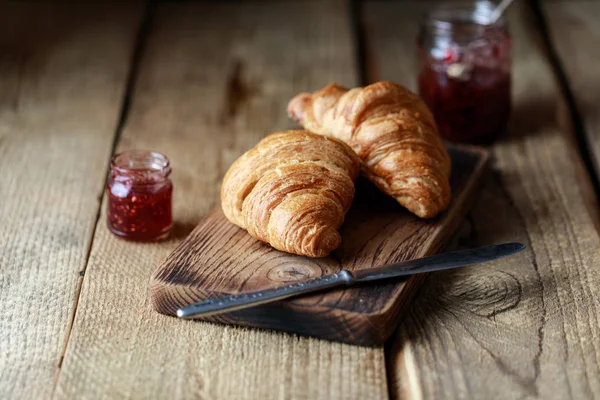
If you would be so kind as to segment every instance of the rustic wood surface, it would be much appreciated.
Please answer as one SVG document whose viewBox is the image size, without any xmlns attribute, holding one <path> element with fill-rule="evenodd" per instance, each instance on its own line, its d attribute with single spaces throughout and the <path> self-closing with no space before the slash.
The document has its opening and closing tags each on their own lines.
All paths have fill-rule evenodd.
<svg viewBox="0 0 600 400">
<path fill-rule="evenodd" d="M 591 186 L 576 151 L 566 108 L 527 7 L 516 5 L 508 14 L 514 41 L 513 92 L 514 110 L 508 136 L 493 147 L 493 172 L 486 181 L 484 192 L 471 215 L 462 244 L 471 246 L 518 239 L 527 244 L 530 250 L 519 255 L 495 262 L 484 268 L 472 268 L 433 274 L 428 278 L 400 327 L 388 356 L 391 391 L 394 396 L 417 398 L 590 398 L 600 396 L 599 342 L 600 280 L 600 240 L 585 202 L 591 195 Z M 365 23 L 370 51 L 374 58 L 370 63 L 369 79 L 394 79 L 414 83 L 414 70 L 408 66 L 412 44 L 401 39 L 416 35 L 418 15 L 424 6 L 422 2 L 390 4 L 381 2 L 367 5 Z"/>
<path fill-rule="evenodd" d="M 600 52 L 592 50 L 600 44 L 600 31 L 598 27 L 598 17 L 600 13 L 600 1 L 579 1 L 569 2 L 543 1 L 539 4 L 542 12 L 545 17 L 551 41 L 559 59 L 560 67 L 567 76 L 569 89 L 572 93 L 576 108 L 577 120 L 581 125 L 587 140 L 584 145 L 591 154 L 591 160 L 594 165 L 597 180 L 600 173 L 600 74 L 598 74 L 598 66 L 600 62 Z"/>
<path fill-rule="evenodd" d="M 217 202 L 220 179 L 231 162 L 268 132 L 293 126 L 283 111 L 289 98 L 300 90 L 313 90 L 333 81 L 352 86 L 362 80 L 393 79 L 414 87 L 414 40 L 420 14 L 430 1 L 358 2 L 334 1 L 262 1 L 152 4 L 145 18 L 143 5 L 0 3 L 0 354 L 0 399 L 68 398 L 380 398 L 393 397 L 420 398 L 600 398 L 600 330 L 599 209 L 588 173 L 597 178 L 600 153 L 597 136 L 597 22 L 600 12 L 596 1 L 544 1 L 540 4 L 568 86 L 572 91 L 576 114 L 574 127 L 543 40 L 538 25 L 521 1 L 509 14 L 515 44 L 514 83 L 515 110 L 509 135 L 493 148 L 493 166 L 474 209 L 453 242 L 461 248 L 517 239 L 530 245 L 528 251 L 490 265 L 431 275 L 387 348 L 364 348 L 270 332 L 198 322 L 179 321 L 152 311 L 148 284 L 152 272 Z M 106 232 L 100 197 L 115 138 L 119 149 L 152 148 L 168 153 L 174 164 L 176 230 L 172 239 L 157 245 L 125 243 Z M 145 43 L 140 57 L 134 57 L 137 40 Z M 127 128 L 119 137 L 121 114 Z M 139 27 L 146 18 L 149 34 Z"/>
<path fill-rule="evenodd" d="M 131 148 L 152 148 L 163 152 L 172 158 L 175 193 L 174 213 L 177 223 L 174 238 L 159 245 L 129 243 L 113 237 L 100 222 L 96 231 L 73 330 L 57 385 L 55 398 L 209 398 L 213 399 L 322 398 L 387 398 L 387 389 L 383 348 L 362 348 L 278 333 L 230 327 L 209 323 L 182 321 L 156 313 L 151 306 L 149 284 L 151 273 L 217 202 L 220 180 L 232 161 L 268 133 L 291 125 L 284 110 L 288 100 L 299 90 L 322 86 L 334 78 L 351 85 L 356 83 L 348 11 L 344 2 L 259 2 L 248 3 L 210 2 L 159 4 L 142 59 L 127 125 L 119 143 L 119 150 Z"/>
<path fill-rule="evenodd" d="M 99 201 L 122 101 L 140 10 L 134 6 L 102 6 L 88 7 L 42 4 L 33 7 L 26 4 L 2 2 L 0 6 L 0 345 L 0 399 L 43 399 L 51 396 L 68 336 L 99 206 Z"/>
<path fill-rule="evenodd" d="M 154 307 L 162 313 L 175 315 L 178 308 L 213 297 L 269 289 L 293 282 L 335 273 L 342 269 L 354 271 L 435 254 L 456 229 L 470 208 L 480 179 L 488 159 L 487 151 L 481 148 L 452 146 L 449 150 L 453 166 L 451 180 L 453 200 L 448 210 L 438 218 L 427 220 L 420 219 L 401 207 L 391 198 L 382 193 L 365 179 L 358 181 L 355 199 L 341 229 L 342 246 L 328 257 L 313 259 L 280 252 L 250 237 L 244 230 L 233 225 L 227 220 L 218 206 L 167 259 L 152 276 L 152 295 Z M 329 291 L 252 309 L 209 317 L 210 321 L 280 330 L 352 344 L 373 346 L 383 344 L 392 333 L 406 307 L 423 280 L 423 274 L 399 282 L 381 283 Z"/>
</svg>

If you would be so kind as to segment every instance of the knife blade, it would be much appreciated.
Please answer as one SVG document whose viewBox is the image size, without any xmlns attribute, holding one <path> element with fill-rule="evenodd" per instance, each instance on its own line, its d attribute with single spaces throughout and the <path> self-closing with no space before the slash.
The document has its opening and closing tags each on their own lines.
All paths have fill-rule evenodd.
<svg viewBox="0 0 600 400">
<path fill-rule="evenodd" d="M 177 310 L 177 317 L 184 319 L 190 319 L 201 318 L 222 313 L 231 312 L 313 292 L 343 286 L 349 286 L 363 282 L 369 282 L 455 268 L 487 262 L 517 253 L 527 248 L 524 244 L 515 242 L 507 243 L 445 253 L 417 259 L 387 265 L 380 267 L 354 271 L 342 270 L 336 273 L 266 290 L 240 294 L 230 295 L 219 298 L 210 299 L 181 308 Z"/>
</svg>

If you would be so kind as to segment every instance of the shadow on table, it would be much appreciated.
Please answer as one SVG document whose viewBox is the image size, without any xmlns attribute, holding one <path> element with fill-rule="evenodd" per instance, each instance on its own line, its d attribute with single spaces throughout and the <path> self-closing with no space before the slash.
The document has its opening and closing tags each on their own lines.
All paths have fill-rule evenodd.
<svg viewBox="0 0 600 400">
<path fill-rule="evenodd" d="M 520 140 L 525 137 L 547 134 L 553 130 L 559 129 L 558 115 L 559 117 L 562 103 L 558 98 L 553 98 L 545 96 L 541 98 L 529 99 L 513 105 L 510 119 L 508 125 L 507 132 L 500 140 L 500 142 L 505 141 L 510 142 Z"/>
<path fill-rule="evenodd" d="M 198 224 L 199 221 L 194 222 L 186 221 L 184 222 L 175 220 L 170 238 L 174 240 L 180 241 L 186 238 Z"/>
</svg>

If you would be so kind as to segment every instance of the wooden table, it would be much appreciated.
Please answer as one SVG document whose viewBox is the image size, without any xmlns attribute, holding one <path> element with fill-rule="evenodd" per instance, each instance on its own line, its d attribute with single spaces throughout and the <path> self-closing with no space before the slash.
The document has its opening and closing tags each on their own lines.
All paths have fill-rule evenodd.
<svg viewBox="0 0 600 400">
<path fill-rule="evenodd" d="M 600 397 L 600 246 L 599 228 L 600 104 L 599 1 L 520 3 L 508 12 L 515 45 L 514 76 L 514 111 L 509 134 L 492 148 L 493 161 L 477 203 L 453 243 L 462 247 L 517 240 L 528 244 L 527 251 L 484 268 L 471 268 L 430 275 L 389 345 L 384 348 L 356 347 L 285 334 L 209 324 L 184 322 L 157 314 L 150 307 L 148 280 L 154 268 L 217 202 L 220 180 L 232 161 L 267 133 L 292 126 L 284 106 L 297 91 L 313 90 L 333 81 L 351 86 L 389 78 L 414 88 L 413 45 L 420 14 L 432 2 L 416 1 L 348 3 L 343 1 L 163 3 L 80 4 L 0 3 L 0 398 L 28 399 L 65 398 L 201 398 L 205 399 L 316 398 L 373 399 L 389 397 L 427 398 L 589 398 Z M 176 229 L 171 240 L 158 244 L 134 244 L 117 239 L 104 228 L 103 185 L 112 153 L 131 148 L 157 149 L 170 156 L 174 169 Z"/>
</svg>

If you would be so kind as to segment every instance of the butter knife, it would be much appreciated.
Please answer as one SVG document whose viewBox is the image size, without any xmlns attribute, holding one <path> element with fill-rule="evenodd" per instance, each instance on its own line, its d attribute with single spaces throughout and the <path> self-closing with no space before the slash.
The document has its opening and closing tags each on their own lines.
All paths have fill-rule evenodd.
<svg viewBox="0 0 600 400">
<path fill-rule="evenodd" d="M 449 269 L 481 263 L 505 257 L 520 252 L 526 248 L 525 244 L 513 242 L 445 253 L 418 259 L 386 265 L 381 267 L 352 271 L 343 269 L 335 274 L 323 276 L 275 288 L 211 299 L 190 305 L 177 310 L 177 317 L 185 319 L 195 319 L 223 313 L 235 311 L 313 292 L 344 286 L 350 286 L 358 283 L 375 281 Z"/>
</svg>

